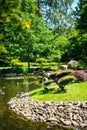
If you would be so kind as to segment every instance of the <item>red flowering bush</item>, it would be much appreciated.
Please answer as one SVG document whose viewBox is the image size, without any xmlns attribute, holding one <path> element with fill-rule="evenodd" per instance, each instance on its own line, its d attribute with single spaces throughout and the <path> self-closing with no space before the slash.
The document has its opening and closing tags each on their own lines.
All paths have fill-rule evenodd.
<svg viewBox="0 0 87 130">
<path fill-rule="evenodd" d="M 75 81 L 86 81 L 87 79 L 87 73 L 85 71 L 81 70 L 76 70 L 72 71 L 71 75 L 75 76 Z"/>
</svg>

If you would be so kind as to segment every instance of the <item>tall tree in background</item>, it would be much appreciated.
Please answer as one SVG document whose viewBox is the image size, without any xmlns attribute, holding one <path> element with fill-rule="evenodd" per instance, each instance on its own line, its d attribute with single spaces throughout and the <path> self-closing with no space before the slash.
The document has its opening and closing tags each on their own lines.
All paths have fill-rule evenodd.
<svg viewBox="0 0 87 130">
<path fill-rule="evenodd" d="M 76 28 L 73 32 L 72 30 L 71 36 L 67 39 L 69 39 L 69 44 L 67 46 L 68 51 L 67 52 L 67 58 L 69 59 L 73 58 L 77 60 L 81 60 L 87 63 L 87 0 L 80 0 L 77 2 L 79 2 L 77 7 L 76 8 L 75 14 L 76 22 Z"/>
<path fill-rule="evenodd" d="M 87 32 L 87 0 L 79 0 L 79 2 L 77 10 L 77 27 L 81 32 L 82 34 L 82 30 L 84 32 Z"/>
<path fill-rule="evenodd" d="M 4 62 L 7 61 L 5 60 L 10 61 L 14 58 L 20 58 L 21 53 L 26 47 L 26 52 L 24 52 L 28 57 L 26 60 L 27 62 L 29 58 L 29 51 L 29 50 L 33 50 L 31 48 L 31 34 L 32 26 L 30 31 L 30 25 L 34 25 L 33 24 L 32 20 L 38 19 L 38 17 L 36 18 L 35 9 L 36 11 L 36 2 L 33 0 L 32 1 L 26 0 L 22 1 L 14 0 L 16 1 L 6 0 L 1 0 L 0 3 L 1 8 L 0 13 L 1 14 L 0 17 L 0 49 L 2 49 L 2 46 L 4 52 L 1 51 L 1 53 L 0 58 L 2 62 L 3 59 L 3 63 L 1 62 L 0 64 L 6 63 Z M 4 48 L 6 48 L 7 51 L 4 51 L 5 50 Z M 32 22 L 32 24 L 30 23 Z M 28 49 L 29 48 L 31 49 Z"/>
<path fill-rule="evenodd" d="M 8 64 L 9 59 L 10 59 L 9 55 L 11 56 L 7 49 L 9 45 L 10 47 L 11 45 L 11 41 L 13 38 L 12 39 L 13 31 L 12 33 L 10 29 L 16 27 L 18 25 L 20 17 L 17 12 L 17 11 L 19 7 L 19 1 L 17 0 L 13 1 L 7 0 L 1 0 L 0 3 L 0 64 L 4 64 L 2 63 Z M 3 46 L 3 51 L 1 51 L 2 49 Z M 10 34 L 12 35 L 9 35 Z"/>
<path fill-rule="evenodd" d="M 79 34 L 78 37 L 79 37 L 78 41 L 79 47 L 81 51 L 79 52 L 81 52 L 80 56 L 80 60 L 81 59 L 87 63 L 87 0 L 79 0 L 78 8 L 77 15 L 77 29 L 79 30 Z"/>
<path fill-rule="evenodd" d="M 74 27 L 74 23 L 73 12 L 72 6 L 73 0 L 50 0 L 52 1 L 48 0 L 37 0 L 38 2 L 38 6 L 40 10 L 40 13 L 43 18 L 46 22 L 48 24 L 46 24 L 48 28 L 54 29 L 54 31 L 62 35 L 65 33 L 68 34 L 67 31 L 68 31 L 72 30 L 70 29 Z"/>
</svg>

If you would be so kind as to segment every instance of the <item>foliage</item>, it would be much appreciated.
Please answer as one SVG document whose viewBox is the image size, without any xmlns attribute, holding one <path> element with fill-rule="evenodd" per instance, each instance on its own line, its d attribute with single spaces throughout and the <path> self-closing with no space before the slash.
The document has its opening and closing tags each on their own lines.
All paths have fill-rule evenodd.
<svg viewBox="0 0 87 130">
<path fill-rule="evenodd" d="M 52 88 L 56 90 L 51 91 L 53 92 L 48 93 L 44 93 L 44 89 L 42 88 L 36 89 L 30 92 L 29 93 L 30 96 L 35 99 L 42 101 L 61 101 L 66 102 L 70 101 L 68 102 L 73 101 L 87 101 L 87 82 L 82 82 L 78 83 L 74 83 L 66 85 L 67 93 L 65 93 L 58 91 L 58 86 L 52 85 L 54 86 L 48 86 L 48 89 Z"/>
<path fill-rule="evenodd" d="M 59 1 L 53 1 L 45 0 L 41 1 L 43 0 L 25 0 L 19 1 L 17 0 L 13 1 L 9 0 L 5 0 L 5 1 L 1 0 L 0 3 L 0 8 L 1 6 L 0 13 L 0 66 L 6 66 L 11 64 L 11 61 L 17 59 L 22 62 L 29 62 L 25 65 L 28 65 L 29 68 L 30 66 L 30 62 L 35 62 L 37 58 L 38 59 L 42 57 L 46 59 L 50 62 L 55 62 L 59 63 L 61 61 L 65 62 L 74 59 L 78 61 L 79 60 L 83 60 L 86 64 L 87 60 L 87 34 L 85 30 L 86 26 L 86 15 L 87 17 L 86 10 L 86 2 L 81 0 L 79 1 L 79 5 L 75 11 L 76 12 L 76 16 L 73 15 L 72 4 L 73 0 Z M 76 27 L 77 25 L 77 29 L 74 29 L 74 18 L 77 18 L 77 22 Z M 48 63 L 43 63 L 46 64 L 50 64 Z M 44 14 L 41 12 L 45 12 Z"/>
<path fill-rule="evenodd" d="M 23 66 L 18 64 L 19 63 L 19 59 L 13 59 L 11 62 L 11 66 Z"/>
<path fill-rule="evenodd" d="M 38 6 L 40 10 L 40 14 L 42 17 L 46 22 L 46 26 L 49 28 L 54 30 L 54 32 L 56 32 L 62 35 L 68 34 L 67 32 L 71 30 L 72 27 L 73 29 L 74 22 L 74 18 L 72 18 L 73 10 L 72 6 L 71 8 L 73 1 L 74 0 L 67 0 L 63 1 L 65 0 L 59 0 L 61 1 L 57 0 L 53 1 L 45 0 L 47 1 L 43 0 L 37 0 L 38 2 Z"/>
<path fill-rule="evenodd" d="M 86 64 L 87 62 L 87 43 L 86 45 L 87 41 L 87 32 L 85 32 L 83 33 L 78 35 L 78 39 L 79 47 L 78 45 L 80 53 L 79 55 L 80 59 L 82 59 Z"/>
<path fill-rule="evenodd" d="M 65 70 L 65 71 L 53 72 L 51 73 L 50 77 L 53 79 L 57 78 L 58 79 L 71 73 L 73 71 L 71 70 Z"/>
<path fill-rule="evenodd" d="M 7 74 L 15 73 L 16 74 L 21 74 L 25 75 L 29 73 L 34 73 L 36 70 L 36 68 L 28 68 L 30 69 L 21 67 L 18 65 L 19 66 L 16 65 L 14 66 L 13 67 L 4 69 L 5 68 L 1 69 L 0 70 L 0 75 Z"/>
<path fill-rule="evenodd" d="M 0 71 L 0 75 L 8 74 L 13 73 L 19 74 L 22 73 L 23 75 L 23 68 L 19 67 L 20 66 L 16 66 L 14 67 L 5 69 L 1 69 Z"/>
<path fill-rule="evenodd" d="M 75 77 L 73 76 L 64 76 L 64 77 L 59 79 L 58 82 L 58 84 L 61 90 L 64 91 L 66 90 L 64 88 L 65 86 L 66 85 L 74 80 Z"/>
<path fill-rule="evenodd" d="M 87 36 L 86 32 L 84 33 L 79 33 L 79 31 L 78 30 L 74 30 L 74 32 L 73 30 L 70 37 L 68 37 L 68 44 L 66 45 L 66 49 L 64 50 L 66 50 L 63 56 L 63 59 L 67 59 L 65 60 L 70 61 L 72 59 L 77 60 L 75 61 L 84 60 L 82 61 L 86 63 L 87 61 L 87 53 L 86 48 L 87 50 L 87 43 L 86 45 L 87 41 Z"/>
<path fill-rule="evenodd" d="M 7 51 L 6 56 L 3 52 L 1 56 L 1 59 L 2 57 L 4 61 L 5 60 L 4 57 L 8 57 L 10 61 L 14 58 L 14 59 L 18 58 L 22 60 L 24 59 L 28 62 L 28 66 L 29 66 L 30 58 L 32 54 L 32 50 L 34 42 L 36 42 L 35 31 L 36 29 L 37 31 L 40 26 L 39 26 L 41 23 L 41 21 L 36 14 L 37 10 L 36 2 L 34 0 L 32 1 L 27 1 L 29 0 L 18 2 L 20 1 L 15 1 L 11 2 L 10 0 L 6 1 L 5 1 L 3 5 L 3 1 L 1 2 L 0 2 L 2 9 L 0 10 L 1 14 L 0 23 L 0 44 L 2 44 L 4 48 L 5 47 Z M 7 10 L 9 4 L 9 8 L 10 7 L 6 13 L 5 9 Z M 40 22 L 38 22 L 39 20 Z"/>
<path fill-rule="evenodd" d="M 48 86 L 49 84 L 53 83 L 53 80 L 48 80 L 46 81 L 45 81 L 44 85 Z"/>
<path fill-rule="evenodd" d="M 87 70 L 87 66 L 86 63 L 81 60 L 79 60 L 78 63 L 78 68 L 76 69 L 83 70 Z"/>
<path fill-rule="evenodd" d="M 0 54 L 2 52 L 6 52 L 6 48 L 2 45 L 0 45 Z"/>
<path fill-rule="evenodd" d="M 87 41 L 87 1 L 85 0 L 79 0 L 78 7 L 76 9 L 75 15 L 76 13 L 75 18 L 76 16 L 76 29 L 78 29 L 78 33 L 77 37 L 72 37 L 75 39 L 72 39 L 72 42 L 75 43 L 74 50 L 75 50 L 73 54 L 76 54 L 76 50 L 78 53 L 76 56 L 77 59 L 78 57 L 78 60 L 82 60 L 87 63 L 87 50 L 86 52 L 87 48 L 87 43 L 86 45 Z"/>
<path fill-rule="evenodd" d="M 0 59 L 4 61 L 8 60 L 10 65 L 10 61 L 14 59 L 19 59 L 19 60 L 24 62 L 28 62 L 28 68 L 30 65 L 30 61 L 33 62 L 37 59 L 41 57 L 42 57 L 50 61 L 54 61 L 59 62 L 61 59 L 62 55 L 64 52 L 64 48 L 67 42 L 67 40 L 64 36 L 60 36 L 58 33 L 54 33 L 53 31 L 46 28 L 46 24 L 44 22 L 40 16 L 39 18 L 39 10 L 36 4 L 36 1 L 34 0 L 29 0 L 31 1 L 26 0 L 20 1 L 22 2 L 16 1 L 11 2 L 10 0 L 6 0 L 3 5 L 3 1 L 0 2 L 2 8 L 0 11 L 1 15 L 0 22 L 0 43 L 3 47 L 3 54 L 1 51 L 1 55 Z M 9 7 L 8 11 L 4 11 L 8 8 L 8 4 L 10 8 Z M 6 48 L 6 53 L 5 51 Z"/>
<path fill-rule="evenodd" d="M 85 71 L 81 70 L 75 70 L 73 71 L 72 71 L 71 75 L 75 76 L 76 77 L 75 81 L 86 81 L 87 79 L 87 73 Z"/>
<path fill-rule="evenodd" d="M 23 68 L 22 68 L 18 66 L 15 66 L 11 68 L 11 73 L 23 74 Z"/>
<path fill-rule="evenodd" d="M 38 63 L 48 62 L 47 61 L 47 60 L 43 58 L 40 58 L 35 61 Z"/>
<path fill-rule="evenodd" d="M 55 83 L 59 86 L 60 90 L 65 92 L 65 85 L 66 85 L 73 80 L 74 80 L 74 76 L 70 76 L 69 74 L 71 73 L 71 70 L 65 70 L 67 71 L 54 72 L 50 74 L 48 78 L 52 80 L 45 81 L 44 85 L 45 83 L 45 85 L 49 85 L 49 84 L 54 82 Z"/>
<path fill-rule="evenodd" d="M 80 29 L 81 32 L 79 33 L 87 32 L 87 1 L 85 0 L 79 0 L 79 2 L 77 10 L 77 28 Z"/>
</svg>

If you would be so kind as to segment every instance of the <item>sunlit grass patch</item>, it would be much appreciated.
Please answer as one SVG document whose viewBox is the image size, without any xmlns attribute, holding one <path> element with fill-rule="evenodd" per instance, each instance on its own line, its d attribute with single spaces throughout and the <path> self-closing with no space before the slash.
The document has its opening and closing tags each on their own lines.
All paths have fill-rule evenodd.
<svg viewBox="0 0 87 130">
<path fill-rule="evenodd" d="M 58 90 L 58 86 L 51 86 L 51 87 L 50 89 L 50 85 L 48 89 L 50 90 L 46 91 L 44 88 L 40 88 L 30 92 L 29 94 L 32 98 L 42 101 L 65 101 L 63 102 L 72 101 L 87 101 L 87 82 L 81 82 L 79 83 L 72 83 L 65 86 L 67 87 L 65 87 L 67 91 L 66 93 L 59 91 Z"/>
</svg>

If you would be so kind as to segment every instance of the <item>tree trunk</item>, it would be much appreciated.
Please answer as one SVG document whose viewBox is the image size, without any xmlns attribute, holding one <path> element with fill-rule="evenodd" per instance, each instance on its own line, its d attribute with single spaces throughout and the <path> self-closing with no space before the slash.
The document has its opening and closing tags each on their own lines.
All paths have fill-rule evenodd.
<svg viewBox="0 0 87 130">
<path fill-rule="evenodd" d="M 28 71 L 30 68 L 30 53 L 29 46 L 27 51 L 28 57 Z"/>
</svg>

